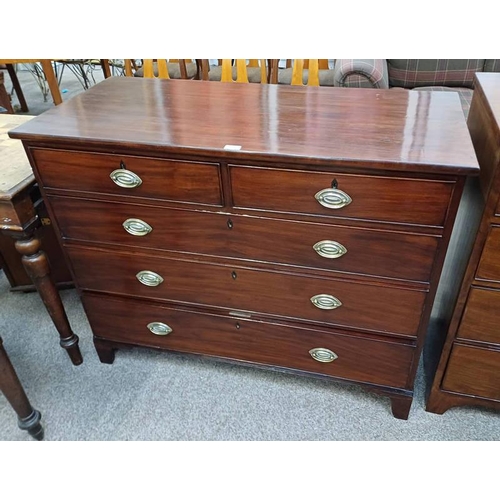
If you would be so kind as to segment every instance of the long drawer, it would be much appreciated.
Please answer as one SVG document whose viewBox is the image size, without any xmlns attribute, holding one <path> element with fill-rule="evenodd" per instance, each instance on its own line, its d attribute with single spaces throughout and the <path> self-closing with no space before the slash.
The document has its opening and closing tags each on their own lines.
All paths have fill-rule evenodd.
<svg viewBox="0 0 500 500">
<path fill-rule="evenodd" d="M 500 259 L 498 259 L 498 255 L 500 255 L 500 226 L 491 226 L 482 254 L 480 262 L 477 271 L 476 276 L 478 279 L 487 280 L 498 282 L 500 281 Z"/>
<path fill-rule="evenodd" d="M 140 254 L 131 254 L 68 246 L 67 250 L 80 287 L 85 289 L 193 304 L 209 305 L 254 313 L 261 313 L 308 320 L 336 326 L 344 326 L 416 337 L 426 293 L 396 288 L 350 283 L 345 281 L 292 275 L 287 273 L 258 271 L 241 267 L 153 257 Z"/>
<path fill-rule="evenodd" d="M 235 207 L 304 214 L 319 215 L 327 217 L 341 217 L 374 221 L 393 222 L 443 227 L 454 184 L 450 182 L 375 176 L 302 171 L 230 165 L 233 202 Z"/>
<path fill-rule="evenodd" d="M 119 342 L 162 348 L 175 351 L 208 355 L 311 372 L 344 379 L 401 388 L 405 388 L 414 352 L 412 347 L 398 343 L 361 339 L 343 335 L 242 319 L 236 319 L 215 315 L 190 312 L 173 308 L 153 305 L 131 299 L 127 300 L 84 294 L 82 299 L 95 336 Z"/>
<path fill-rule="evenodd" d="M 32 153 L 36 161 L 44 187 L 87 192 L 126 196 L 137 198 L 147 198 L 222 206 L 222 197 L 219 164 L 215 163 L 159 159 L 137 156 L 52 150 L 48 149 L 33 149 Z"/>
<path fill-rule="evenodd" d="M 353 273 L 425 282 L 429 281 L 439 238 L 427 236 L 324 224 L 317 224 L 243 216 L 150 207 L 146 206 L 87 201 L 62 197 L 51 197 L 51 202 L 57 217 L 58 224 L 65 238 L 85 241 L 111 243 L 136 247 L 218 256 Z M 136 219 L 147 224 L 152 230 L 144 236 L 131 235 L 124 229 L 123 224 Z"/>
<path fill-rule="evenodd" d="M 466 394 L 500 401 L 500 351 L 490 350 L 477 347 L 464 346 L 456 343 L 453 348 L 446 371 L 443 382 L 442 389 L 462 394 Z"/>
</svg>

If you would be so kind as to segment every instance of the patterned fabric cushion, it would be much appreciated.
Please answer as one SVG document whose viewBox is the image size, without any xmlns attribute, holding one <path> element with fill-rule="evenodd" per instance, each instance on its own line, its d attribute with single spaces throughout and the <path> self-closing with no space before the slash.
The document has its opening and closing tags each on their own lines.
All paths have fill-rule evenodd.
<svg viewBox="0 0 500 500">
<path fill-rule="evenodd" d="M 467 119 L 468 115 L 473 94 L 473 90 L 468 88 L 453 87 L 435 86 L 429 87 L 420 87 L 413 89 L 416 91 L 447 91 L 458 92 L 460 99 L 462 107 L 463 112 L 466 119 Z"/>
<path fill-rule="evenodd" d="M 261 69 L 257 67 L 247 67 L 247 74 L 249 83 L 260 83 L 261 79 Z M 220 81 L 222 72 L 222 66 L 211 66 L 209 73 L 209 80 L 214 81 Z M 232 66 L 232 77 L 235 82 L 237 75 L 237 70 L 236 66 Z"/>
<path fill-rule="evenodd" d="M 334 86 L 334 69 L 325 69 L 323 70 L 319 70 L 319 82 L 320 86 Z M 284 69 L 280 69 L 278 73 L 278 83 L 290 85 L 291 84 L 293 69 L 291 68 Z M 305 86 L 308 80 L 308 69 L 303 70 L 302 81 Z"/>
<path fill-rule="evenodd" d="M 484 67 L 484 71 L 487 72 L 500 72 L 500 59 L 486 59 L 485 62 Z"/>
<path fill-rule="evenodd" d="M 474 73 L 483 71 L 485 60 L 480 59 L 388 59 L 389 85 L 398 87 L 409 88 L 428 86 L 445 86 L 473 88 Z"/>
<path fill-rule="evenodd" d="M 337 59 L 335 65 L 335 73 L 334 80 L 335 86 L 342 87 L 386 88 L 388 88 L 387 64 L 385 59 Z"/>
<path fill-rule="evenodd" d="M 179 63 L 167 63 L 168 71 L 170 79 L 180 79 L 181 77 L 180 68 Z M 186 62 L 186 70 L 188 78 L 190 79 L 194 78 L 197 72 L 197 68 L 196 63 L 190 63 Z M 134 76 L 143 77 L 143 68 L 139 68 L 137 72 L 134 73 Z M 158 76 L 157 62 L 154 62 L 153 67 L 154 75 Z"/>
</svg>

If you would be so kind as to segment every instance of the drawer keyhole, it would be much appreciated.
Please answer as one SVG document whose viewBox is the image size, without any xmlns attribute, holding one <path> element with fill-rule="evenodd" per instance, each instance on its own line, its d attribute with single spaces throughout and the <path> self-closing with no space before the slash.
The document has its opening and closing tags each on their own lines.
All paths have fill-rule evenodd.
<svg viewBox="0 0 500 500">
<path fill-rule="evenodd" d="M 230 219 L 228 219 L 227 222 L 227 227 L 230 229 L 234 228 L 233 227 L 233 221 Z"/>
<path fill-rule="evenodd" d="M 338 188 L 338 182 L 336 178 L 334 178 L 331 184 L 331 188 L 336 189 Z"/>
<path fill-rule="evenodd" d="M 122 169 L 126 169 L 126 166 L 123 160 L 121 160 L 120 163 L 120 168 Z"/>
<path fill-rule="evenodd" d="M 237 278 L 237 273 L 234 271 L 232 271 L 231 275 L 233 280 L 236 280 Z"/>
</svg>

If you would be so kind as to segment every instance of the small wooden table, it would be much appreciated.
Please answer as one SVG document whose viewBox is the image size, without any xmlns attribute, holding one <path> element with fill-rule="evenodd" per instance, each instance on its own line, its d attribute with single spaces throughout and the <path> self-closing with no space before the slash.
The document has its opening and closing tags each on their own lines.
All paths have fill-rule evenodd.
<svg viewBox="0 0 500 500">
<path fill-rule="evenodd" d="M 7 134 L 9 130 L 31 119 L 31 116 L 11 115 L 0 115 L 0 232 L 14 238 L 16 250 L 22 255 L 22 262 L 39 293 L 60 335 L 60 344 L 68 353 L 74 365 L 82 364 L 82 358 L 78 343 L 79 339 L 72 331 L 60 297 L 51 276 L 49 264 L 46 255 L 42 249 L 40 239 L 35 233 L 41 223 L 35 209 L 36 200 L 32 199 L 35 180 L 25 152 L 20 141 L 10 139 Z"/>
</svg>

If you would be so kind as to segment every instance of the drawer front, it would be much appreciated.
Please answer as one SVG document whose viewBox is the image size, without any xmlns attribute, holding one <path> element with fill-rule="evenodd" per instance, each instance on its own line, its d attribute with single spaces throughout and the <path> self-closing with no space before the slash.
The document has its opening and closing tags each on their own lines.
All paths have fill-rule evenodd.
<svg viewBox="0 0 500 500">
<path fill-rule="evenodd" d="M 500 227 L 496 226 L 492 226 L 486 241 L 479 264 L 476 276 L 479 279 L 495 281 L 500 281 Z"/>
<path fill-rule="evenodd" d="M 453 348 L 445 376 L 443 382 L 443 389 L 454 392 L 473 396 L 477 396 L 495 400 L 500 400 L 500 351 L 496 351 L 475 347 L 464 346 L 456 344 Z"/>
<path fill-rule="evenodd" d="M 426 293 L 385 287 L 355 284 L 336 280 L 306 277 L 274 272 L 259 271 L 232 266 L 219 265 L 96 250 L 70 246 L 67 250 L 80 287 L 85 289 L 186 303 L 218 306 L 235 310 L 268 314 L 314 321 L 334 326 L 343 326 L 411 336 L 416 336 Z M 158 274 L 164 280 L 155 286 L 144 284 L 137 278 L 137 274 L 145 270 Z"/>
<path fill-rule="evenodd" d="M 205 163 L 158 159 L 134 156 L 35 149 L 32 153 L 35 159 L 44 187 L 144 198 L 149 198 L 221 206 L 222 200 L 219 165 L 214 163 Z M 124 183 L 130 186 L 138 182 L 133 174 L 140 179 L 141 183 L 134 187 L 123 187 Z M 115 182 L 109 175 L 116 171 Z M 129 176 L 124 179 L 120 176 L 124 171 Z"/>
<path fill-rule="evenodd" d="M 342 335 L 249 320 L 183 311 L 172 308 L 147 304 L 139 301 L 106 298 L 83 294 L 83 301 L 94 335 L 112 340 L 185 352 L 208 355 L 300 370 L 346 379 L 401 388 L 405 387 L 414 351 L 412 347 L 396 343 L 361 339 Z M 332 351 L 338 358 L 331 362 L 322 362 L 314 360 L 309 351 L 317 348 Z M 152 323 L 162 323 L 172 330 L 168 335 L 156 335 L 147 328 Z"/>
<path fill-rule="evenodd" d="M 71 239 L 120 244 L 137 247 L 167 250 L 283 264 L 328 270 L 428 282 L 439 238 L 384 231 L 241 216 L 231 216 L 219 214 L 109 203 L 91 202 L 66 198 L 52 197 L 51 201 L 64 237 Z M 126 220 L 139 218 L 153 229 L 146 236 L 135 236 L 127 233 L 122 226 Z M 333 242 L 334 251 L 340 248 L 339 258 L 324 257 L 317 252 L 328 252 L 333 246 L 326 242 Z M 347 252 L 343 254 L 339 243 Z"/>
<path fill-rule="evenodd" d="M 232 165 L 231 176 L 233 203 L 235 207 L 267 210 L 281 212 L 300 213 L 330 217 L 341 217 L 374 221 L 393 222 L 443 227 L 454 184 L 453 182 L 419 180 L 329 173 L 295 171 L 253 167 L 242 167 Z M 337 189 L 332 189 L 332 184 L 337 185 Z"/>
<path fill-rule="evenodd" d="M 460 325 L 458 332 L 457 337 L 461 338 L 500 344 L 500 290 L 489 290 L 475 287 L 471 287 L 466 306 Z"/>
</svg>

